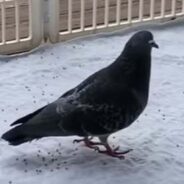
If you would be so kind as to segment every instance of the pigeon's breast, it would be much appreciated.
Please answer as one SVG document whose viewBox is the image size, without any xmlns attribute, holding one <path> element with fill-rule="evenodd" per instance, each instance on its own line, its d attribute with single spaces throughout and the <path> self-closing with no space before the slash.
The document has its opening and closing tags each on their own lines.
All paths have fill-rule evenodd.
<svg viewBox="0 0 184 184">
<path fill-rule="evenodd" d="M 139 116 L 143 111 L 146 106 L 147 102 L 147 97 L 143 95 L 142 96 L 134 91 L 134 92 L 129 94 L 127 98 L 128 99 L 123 99 L 117 106 L 117 103 L 112 105 L 107 105 L 101 106 L 101 108 L 104 113 L 101 113 L 104 115 L 100 117 L 101 121 L 100 120 L 100 125 L 106 127 L 104 128 L 112 131 L 115 132 L 122 129 L 127 127 L 133 123 Z"/>
<path fill-rule="evenodd" d="M 85 122 L 83 122 L 84 126 L 83 127 L 85 130 L 85 132 L 88 132 L 90 136 L 91 135 L 110 134 L 117 131 L 127 127 L 128 126 L 139 116 L 140 112 L 140 108 L 138 108 L 135 106 L 127 106 L 121 107 L 115 106 L 112 104 L 99 104 L 101 105 L 96 105 L 89 109 L 85 112 L 86 116 L 90 117 L 91 118 L 87 118 Z"/>
</svg>

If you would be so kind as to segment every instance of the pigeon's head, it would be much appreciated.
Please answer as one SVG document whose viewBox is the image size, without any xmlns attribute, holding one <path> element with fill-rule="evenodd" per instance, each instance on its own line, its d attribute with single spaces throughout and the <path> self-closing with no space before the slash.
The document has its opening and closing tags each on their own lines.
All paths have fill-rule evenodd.
<svg viewBox="0 0 184 184">
<path fill-rule="evenodd" d="M 150 54 L 151 50 L 154 46 L 154 48 L 159 48 L 159 47 L 154 40 L 152 33 L 148 31 L 140 31 L 136 33 L 129 39 L 129 40 L 126 45 L 125 48 L 126 53 L 131 54 L 144 55 L 147 54 L 145 53 Z"/>
</svg>

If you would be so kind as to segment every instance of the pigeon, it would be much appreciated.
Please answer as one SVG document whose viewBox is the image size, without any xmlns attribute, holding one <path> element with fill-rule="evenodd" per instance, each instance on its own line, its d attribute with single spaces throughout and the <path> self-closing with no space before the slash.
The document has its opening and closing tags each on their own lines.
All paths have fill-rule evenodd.
<svg viewBox="0 0 184 184">
<path fill-rule="evenodd" d="M 144 30 L 136 33 L 131 37 L 125 45 L 124 49 L 117 59 L 114 62 L 91 75 L 88 78 L 72 89 L 68 91 L 55 101 L 26 116 L 19 119 L 12 124 L 14 127 L 2 135 L 2 139 L 8 141 L 10 145 L 20 145 L 20 144 L 45 137 L 56 136 L 77 136 L 82 137 L 82 139 L 74 140 L 74 142 L 79 142 L 83 141 L 87 147 L 97 150 L 99 153 L 103 153 L 115 157 L 122 158 L 127 151 L 122 152 L 118 151 L 119 147 L 113 149 L 108 142 L 108 138 L 111 134 L 128 127 L 136 120 L 146 107 L 149 95 L 149 88 L 151 68 L 151 51 L 153 47 L 158 48 L 159 47 L 154 40 L 151 32 Z M 99 142 L 91 141 L 95 137 L 99 138 Z M 103 145 L 105 149 L 100 149 Z"/>
</svg>

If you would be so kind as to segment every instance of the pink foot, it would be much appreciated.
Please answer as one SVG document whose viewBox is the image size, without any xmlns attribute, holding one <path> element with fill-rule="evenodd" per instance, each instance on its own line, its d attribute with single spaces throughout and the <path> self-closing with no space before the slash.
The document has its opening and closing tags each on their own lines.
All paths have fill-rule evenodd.
<svg viewBox="0 0 184 184">
<path fill-rule="evenodd" d="M 98 149 L 97 145 L 103 145 L 103 143 L 90 141 L 94 138 L 85 138 L 83 139 L 77 139 L 73 141 L 73 143 L 77 143 L 84 142 L 85 146 L 89 147 L 87 148 L 96 149 L 94 150 Z"/>
<path fill-rule="evenodd" d="M 107 145 L 105 146 L 106 150 L 100 150 L 98 146 L 96 150 L 100 153 L 105 154 L 109 156 L 121 159 L 124 159 L 125 158 L 125 154 L 130 153 L 128 152 L 132 151 L 132 149 L 128 149 L 130 150 L 120 152 L 120 150 L 118 153 L 119 147 L 115 148 L 116 149 L 111 149 L 110 146 Z"/>
</svg>

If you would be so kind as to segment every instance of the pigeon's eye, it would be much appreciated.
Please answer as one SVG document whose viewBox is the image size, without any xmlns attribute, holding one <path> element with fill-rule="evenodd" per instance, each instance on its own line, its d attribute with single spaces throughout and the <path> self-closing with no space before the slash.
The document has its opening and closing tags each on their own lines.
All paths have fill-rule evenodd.
<svg viewBox="0 0 184 184">
<path fill-rule="evenodd" d="M 151 47 L 159 48 L 159 47 L 154 40 L 149 40 L 148 43 L 149 43 Z"/>
<path fill-rule="evenodd" d="M 148 42 L 150 45 L 154 43 L 154 40 L 149 40 Z"/>
</svg>

